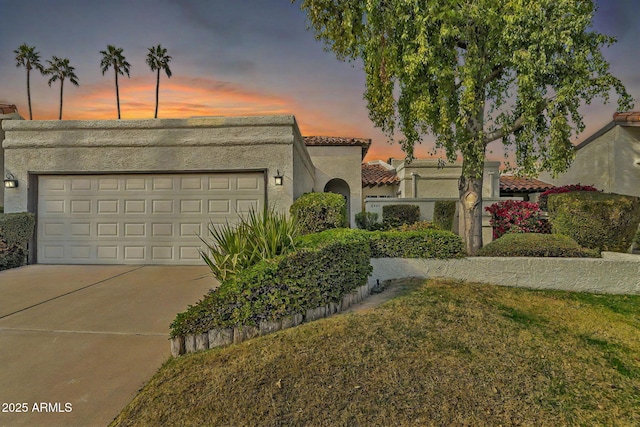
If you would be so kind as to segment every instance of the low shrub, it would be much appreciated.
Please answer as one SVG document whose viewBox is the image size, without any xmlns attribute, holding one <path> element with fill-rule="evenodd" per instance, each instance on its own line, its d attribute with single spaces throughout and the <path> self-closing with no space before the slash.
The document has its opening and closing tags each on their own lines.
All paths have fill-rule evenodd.
<svg viewBox="0 0 640 427">
<path fill-rule="evenodd" d="M 433 222 L 435 226 L 441 229 L 449 231 L 453 231 L 453 223 L 455 215 L 457 203 L 456 201 L 446 200 L 440 200 L 435 202 Z"/>
<path fill-rule="evenodd" d="M 378 230 L 382 229 L 383 225 L 378 220 L 379 215 L 374 212 L 368 212 L 362 211 L 355 215 L 355 221 L 358 228 L 370 231 Z"/>
<path fill-rule="evenodd" d="M 387 205 L 383 206 L 383 224 L 386 229 L 397 227 L 406 224 L 410 225 L 420 220 L 420 210 L 418 205 L 411 205 L 399 204 L 397 205 Z"/>
<path fill-rule="evenodd" d="M 295 242 L 296 249 L 318 249 L 336 241 L 345 242 L 350 242 L 355 241 L 368 243 L 369 240 L 372 233 L 365 230 L 346 228 L 342 228 L 338 229 L 332 229 L 321 232 L 299 236 Z"/>
<path fill-rule="evenodd" d="M 0 271 L 13 268 L 19 267 L 23 265 L 26 255 L 26 251 L 19 245 L 9 245 L 4 241 L 0 240 Z"/>
<path fill-rule="evenodd" d="M 419 221 L 412 224 L 404 224 L 391 230 L 392 231 L 399 231 L 403 232 L 410 231 L 423 231 L 433 229 L 440 229 L 432 223 L 428 221 Z"/>
<path fill-rule="evenodd" d="M 600 257 L 599 252 L 581 247 L 574 240 L 567 236 L 556 234 L 549 234 L 529 233 L 523 234 L 512 233 L 506 234 L 484 246 L 477 252 L 477 256 L 503 257 Z"/>
<path fill-rule="evenodd" d="M 25 264 L 27 253 L 27 244 L 33 235 L 35 223 L 35 216 L 31 213 L 10 213 L 6 214 L 2 213 L 0 216 L 0 270 L 18 267 Z"/>
<path fill-rule="evenodd" d="M 550 195 L 548 202 L 549 219 L 554 233 L 563 234 L 572 238 L 581 246 L 602 251 L 627 252 L 633 242 L 640 220 L 640 198 L 631 196 L 587 191 L 579 191 L 569 193 Z"/>
<path fill-rule="evenodd" d="M 14 213 L 0 214 L 0 238 L 8 243 L 8 245 L 20 245 L 24 248 L 33 235 L 35 223 L 35 218 L 34 214 L 26 212 L 22 212 L 20 213 Z"/>
<path fill-rule="evenodd" d="M 541 210 L 547 211 L 548 207 L 548 199 L 549 195 L 556 194 L 560 194 L 569 192 L 580 191 L 599 191 L 595 187 L 591 186 L 585 186 L 578 184 L 568 185 L 557 187 L 552 188 L 544 192 L 539 196 L 538 200 L 538 204 Z"/>
<path fill-rule="evenodd" d="M 200 251 L 201 257 L 209 267 L 216 279 L 223 281 L 233 276 L 243 269 L 252 266 L 264 259 L 268 259 L 288 253 L 295 248 L 294 241 L 299 232 L 299 227 L 294 217 L 288 218 L 282 213 L 278 212 L 273 207 L 265 209 L 260 215 L 252 209 L 245 217 L 240 217 L 238 224 L 234 225 L 227 223 L 220 226 L 210 224 L 209 229 L 211 240 L 199 237 L 207 247 L 207 251 Z"/>
<path fill-rule="evenodd" d="M 342 195 L 333 193 L 306 193 L 297 199 L 290 207 L 290 212 L 297 220 L 300 226 L 300 230 L 301 234 L 306 234 L 320 232 L 328 229 L 335 228 L 348 227 L 346 200 Z"/>
<path fill-rule="evenodd" d="M 374 258 L 397 257 L 408 258 L 451 258 L 460 257 L 464 255 L 463 243 L 461 238 L 452 232 L 436 229 L 429 229 L 422 231 L 403 232 L 397 231 L 372 232 L 370 238 L 371 256 Z"/>
<path fill-rule="evenodd" d="M 495 203 L 484 209 L 491 214 L 490 224 L 493 226 L 493 238 L 497 239 L 507 233 L 544 233 L 546 229 L 539 206 L 535 203 L 517 200 L 508 200 Z"/>
<path fill-rule="evenodd" d="M 242 325 L 255 325 L 264 320 L 276 320 L 333 302 L 338 303 L 345 294 L 349 293 L 365 283 L 372 269 L 370 265 L 370 250 L 366 238 L 358 237 L 356 233 L 344 233 L 344 238 L 339 238 L 340 233 L 315 240 L 316 248 L 305 248 L 274 259 L 264 260 L 223 282 L 218 289 L 212 290 L 199 302 L 182 313 L 178 314 L 171 326 L 171 336 L 200 333 L 219 327 L 230 327 Z"/>
</svg>

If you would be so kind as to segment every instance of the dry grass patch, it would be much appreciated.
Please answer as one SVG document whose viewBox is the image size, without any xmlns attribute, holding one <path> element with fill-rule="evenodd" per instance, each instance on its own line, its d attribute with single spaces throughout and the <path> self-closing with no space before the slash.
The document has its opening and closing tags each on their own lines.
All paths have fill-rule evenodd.
<svg viewBox="0 0 640 427">
<path fill-rule="evenodd" d="M 640 296 L 607 296 L 522 290 L 444 280 L 407 281 L 405 293 L 373 310 L 325 319 L 234 346 L 169 360 L 115 421 L 112 425 L 329 426 L 466 426 L 527 425 L 550 426 L 573 425 L 640 425 Z"/>
</svg>

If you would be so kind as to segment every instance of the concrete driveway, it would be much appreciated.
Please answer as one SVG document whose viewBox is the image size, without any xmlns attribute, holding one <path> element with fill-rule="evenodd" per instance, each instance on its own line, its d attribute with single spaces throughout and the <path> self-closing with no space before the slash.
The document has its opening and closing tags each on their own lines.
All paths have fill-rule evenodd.
<svg viewBox="0 0 640 427">
<path fill-rule="evenodd" d="M 67 266 L 33 265 L 0 272 L 0 406 L 0 426 L 106 426 L 170 356 L 169 325 L 176 314 L 197 301 L 216 283 L 205 266 Z"/>
</svg>

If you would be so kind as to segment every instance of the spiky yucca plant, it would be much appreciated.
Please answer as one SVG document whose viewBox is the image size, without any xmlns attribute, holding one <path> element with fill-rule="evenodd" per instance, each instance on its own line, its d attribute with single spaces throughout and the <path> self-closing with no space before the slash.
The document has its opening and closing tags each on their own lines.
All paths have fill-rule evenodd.
<svg viewBox="0 0 640 427">
<path fill-rule="evenodd" d="M 260 214 L 252 208 L 245 217 L 241 216 L 239 222 L 235 225 L 228 223 L 217 225 L 210 223 L 209 230 L 211 235 L 211 239 L 200 238 L 206 246 L 206 250 L 199 252 L 202 258 L 211 270 L 214 276 L 221 282 L 229 279 L 234 276 L 240 271 L 255 264 L 264 259 L 270 259 L 290 252 L 295 249 L 294 239 L 299 235 L 299 224 L 293 217 L 289 218 L 283 213 L 275 211 L 274 207 L 268 207 Z"/>
</svg>

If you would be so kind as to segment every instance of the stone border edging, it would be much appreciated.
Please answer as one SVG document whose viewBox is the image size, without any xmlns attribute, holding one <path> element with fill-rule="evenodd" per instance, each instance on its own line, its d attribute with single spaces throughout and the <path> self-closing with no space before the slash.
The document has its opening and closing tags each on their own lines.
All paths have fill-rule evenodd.
<svg viewBox="0 0 640 427">
<path fill-rule="evenodd" d="M 459 259 L 433 259 L 379 258 L 371 259 L 373 271 L 369 278 L 370 282 L 413 277 L 428 278 L 443 277 L 474 282 L 488 283 L 503 286 L 566 291 L 617 294 L 640 294 L 640 257 L 633 260 L 625 257 L 615 258 L 550 258 L 514 257 L 470 257 Z"/>
<path fill-rule="evenodd" d="M 263 321 L 257 326 L 240 326 L 225 328 L 217 328 L 201 334 L 191 334 L 184 336 L 178 336 L 171 339 L 171 353 L 173 357 L 213 348 L 242 342 L 256 337 L 273 333 L 283 329 L 291 328 L 300 324 L 331 316 L 341 312 L 365 299 L 374 289 L 380 287 L 377 282 L 369 280 L 366 284 L 357 288 L 354 292 L 344 295 L 340 304 L 334 303 L 312 309 L 307 310 L 305 314 L 298 314 L 275 321 Z"/>
</svg>

